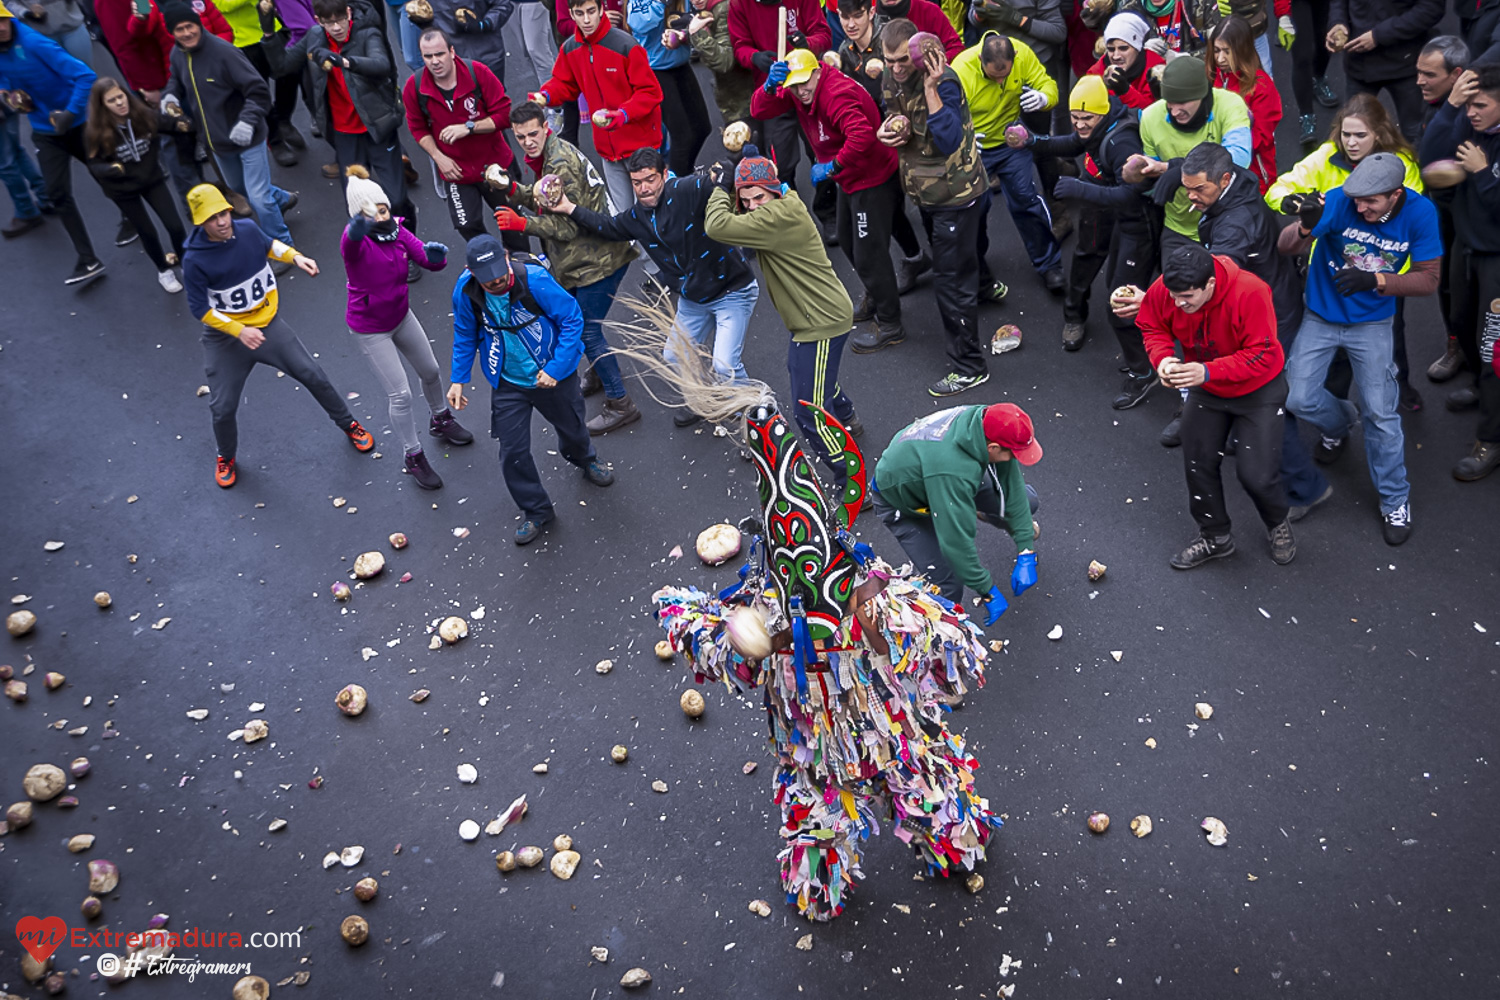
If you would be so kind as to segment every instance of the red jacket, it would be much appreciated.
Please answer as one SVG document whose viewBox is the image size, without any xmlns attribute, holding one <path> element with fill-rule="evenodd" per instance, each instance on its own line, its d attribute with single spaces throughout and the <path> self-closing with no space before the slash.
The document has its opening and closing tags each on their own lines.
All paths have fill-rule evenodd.
<svg viewBox="0 0 1500 1000">
<path fill-rule="evenodd" d="M 582 94 L 591 113 L 606 110 L 624 111 L 628 121 L 612 130 L 594 127 L 592 133 L 595 149 L 604 160 L 622 161 L 641 148 L 661 146 L 663 140 L 661 118 L 662 88 L 648 61 L 647 50 L 626 32 L 612 27 L 605 17 L 593 37 L 587 39 L 578 30 L 562 45 L 549 80 L 539 88 L 553 105 L 572 103 Z"/>
<path fill-rule="evenodd" d="M 1217 69 L 1213 86 L 1238 94 L 1245 99 L 1251 117 L 1252 137 L 1252 158 L 1248 168 L 1259 178 L 1261 194 L 1265 193 L 1278 176 L 1275 142 L 1275 130 L 1283 115 L 1282 100 L 1274 82 L 1262 69 L 1258 69 L 1254 92 L 1248 97 L 1240 93 L 1240 86 L 1238 77 Z"/>
<path fill-rule="evenodd" d="M 728 15 L 728 30 L 736 59 L 742 67 L 753 72 L 756 87 L 763 86 L 767 72 L 754 68 L 753 59 L 757 52 L 768 51 L 774 55 L 777 49 L 779 8 L 786 7 L 788 14 L 788 35 L 799 30 L 807 37 L 809 48 L 820 57 L 831 45 L 831 33 L 818 0 L 783 0 L 778 4 L 763 3 L 759 0 L 731 0 Z"/>
<path fill-rule="evenodd" d="M 942 44 L 947 58 L 950 62 L 965 49 L 963 41 L 953 27 L 952 23 L 939 5 L 928 0 L 911 0 L 907 18 L 913 22 L 919 30 L 936 35 Z"/>
<path fill-rule="evenodd" d="M 1157 278 L 1147 291 L 1137 319 L 1153 369 L 1174 353 L 1174 341 L 1183 344 L 1183 360 L 1205 364 L 1209 378 L 1201 388 L 1219 397 L 1236 397 L 1248 394 L 1272 381 L 1284 369 L 1284 353 L 1277 335 L 1277 323 L 1269 286 L 1224 256 L 1215 256 L 1215 292 L 1207 304 L 1196 313 L 1186 314 L 1175 305 L 1161 278 Z"/>
<path fill-rule="evenodd" d="M 1164 63 L 1164 58 L 1149 49 L 1142 51 L 1141 56 L 1144 60 L 1144 67 L 1140 75 L 1135 78 L 1124 93 L 1116 95 L 1125 106 L 1143 111 L 1157 100 L 1150 89 L 1149 80 L 1152 69 Z M 1101 56 L 1088 70 L 1086 75 L 1097 75 L 1102 77 L 1108 67 L 1107 58 Z"/>
<path fill-rule="evenodd" d="M 154 2 L 146 19 L 133 16 L 134 6 L 131 0 L 96 0 L 95 9 L 102 30 L 127 86 L 137 90 L 160 90 L 165 87 L 169 74 L 169 58 L 175 43 L 173 36 L 166 28 L 162 14 Z M 204 29 L 226 41 L 234 42 L 234 32 L 212 0 L 194 0 L 192 6 L 199 13 Z"/>
<path fill-rule="evenodd" d="M 511 102 L 501 82 L 484 63 L 456 59 L 456 77 L 453 102 L 446 101 L 428 69 L 410 75 L 403 88 L 402 97 L 408 127 L 415 141 L 431 136 L 440 152 L 456 161 L 462 172 L 457 184 L 477 184 L 482 181 L 484 169 L 493 162 L 507 168 L 513 161 L 513 155 L 504 137 L 504 130 L 510 127 Z M 481 120 L 492 117 L 497 128 L 493 133 L 470 135 L 452 144 L 442 142 L 439 135 L 446 126 Z"/>
<path fill-rule="evenodd" d="M 864 87 L 838 70 L 824 65 L 821 70 L 812 105 L 805 105 L 784 87 L 773 96 L 759 86 L 752 92 L 751 114 L 758 119 L 772 119 L 793 110 L 812 147 L 815 160 L 822 162 L 836 160 L 841 168 L 832 176 L 844 193 L 853 193 L 882 184 L 896 171 L 897 151 L 877 141 L 875 134 L 882 121 L 880 112 Z"/>
</svg>

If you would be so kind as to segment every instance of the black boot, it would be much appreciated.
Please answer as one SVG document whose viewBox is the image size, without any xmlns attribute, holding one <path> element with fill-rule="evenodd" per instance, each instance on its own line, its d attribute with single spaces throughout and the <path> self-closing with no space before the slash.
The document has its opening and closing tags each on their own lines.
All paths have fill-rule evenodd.
<svg viewBox="0 0 1500 1000">
<path fill-rule="evenodd" d="M 445 409 L 431 417 L 429 432 L 431 436 L 444 439 L 449 445 L 460 446 L 471 444 L 474 440 L 473 434 L 459 424 L 450 409 Z"/>
<path fill-rule="evenodd" d="M 441 488 L 443 483 L 440 477 L 432 468 L 428 462 L 423 451 L 419 447 L 417 451 L 405 454 L 404 471 L 412 476 L 417 485 L 421 488 L 427 490 L 435 490 Z"/>
</svg>

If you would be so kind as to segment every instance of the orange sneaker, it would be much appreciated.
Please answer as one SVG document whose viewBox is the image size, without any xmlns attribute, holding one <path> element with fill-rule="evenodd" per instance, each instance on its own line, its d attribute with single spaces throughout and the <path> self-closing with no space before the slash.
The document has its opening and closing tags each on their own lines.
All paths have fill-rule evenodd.
<svg viewBox="0 0 1500 1000">
<path fill-rule="evenodd" d="M 356 449 L 362 453 L 370 452 L 374 446 L 373 436 L 355 419 L 347 429 L 346 433 Z"/>
<path fill-rule="evenodd" d="M 215 477 L 215 481 L 218 486 L 225 489 L 232 487 L 236 481 L 235 459 L 231 458 L 226 460 L 222 456 L 217 459 L 217 465 Z"/>
</svg>

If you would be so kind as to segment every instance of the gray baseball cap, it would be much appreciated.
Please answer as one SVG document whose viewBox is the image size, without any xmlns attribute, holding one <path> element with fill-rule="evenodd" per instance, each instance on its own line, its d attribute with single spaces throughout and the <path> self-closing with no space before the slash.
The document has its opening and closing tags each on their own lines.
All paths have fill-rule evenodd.
<svg viewBox="0 0 1500 1000">
<path fill-rule="evenodd" d="M 1357 165 L 1342 185 L 1343 193 L 1350 198 L 1365 197 L 1390 193 L 1403 187 L 1406 173 L 1406 163 L 1396 154 L 1388 152 L 1380 152 L 1369 155 Z"/>
</svg>

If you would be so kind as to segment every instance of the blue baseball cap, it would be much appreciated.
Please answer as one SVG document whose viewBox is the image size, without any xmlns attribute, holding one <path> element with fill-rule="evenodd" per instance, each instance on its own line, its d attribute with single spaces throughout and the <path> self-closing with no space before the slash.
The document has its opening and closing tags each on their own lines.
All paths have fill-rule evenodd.
<svg viewBox="0 0 1500 1000">
<path fill-rule="evenodd" d="M 480 283 L 489 283 L 502 279 L 511 273 L 511 267 L 506 250 L 498 239 L 488 234 L 484 234 L 471 239 L 467 245 L 466 262 L 469 270 Z"/>
</svg>

